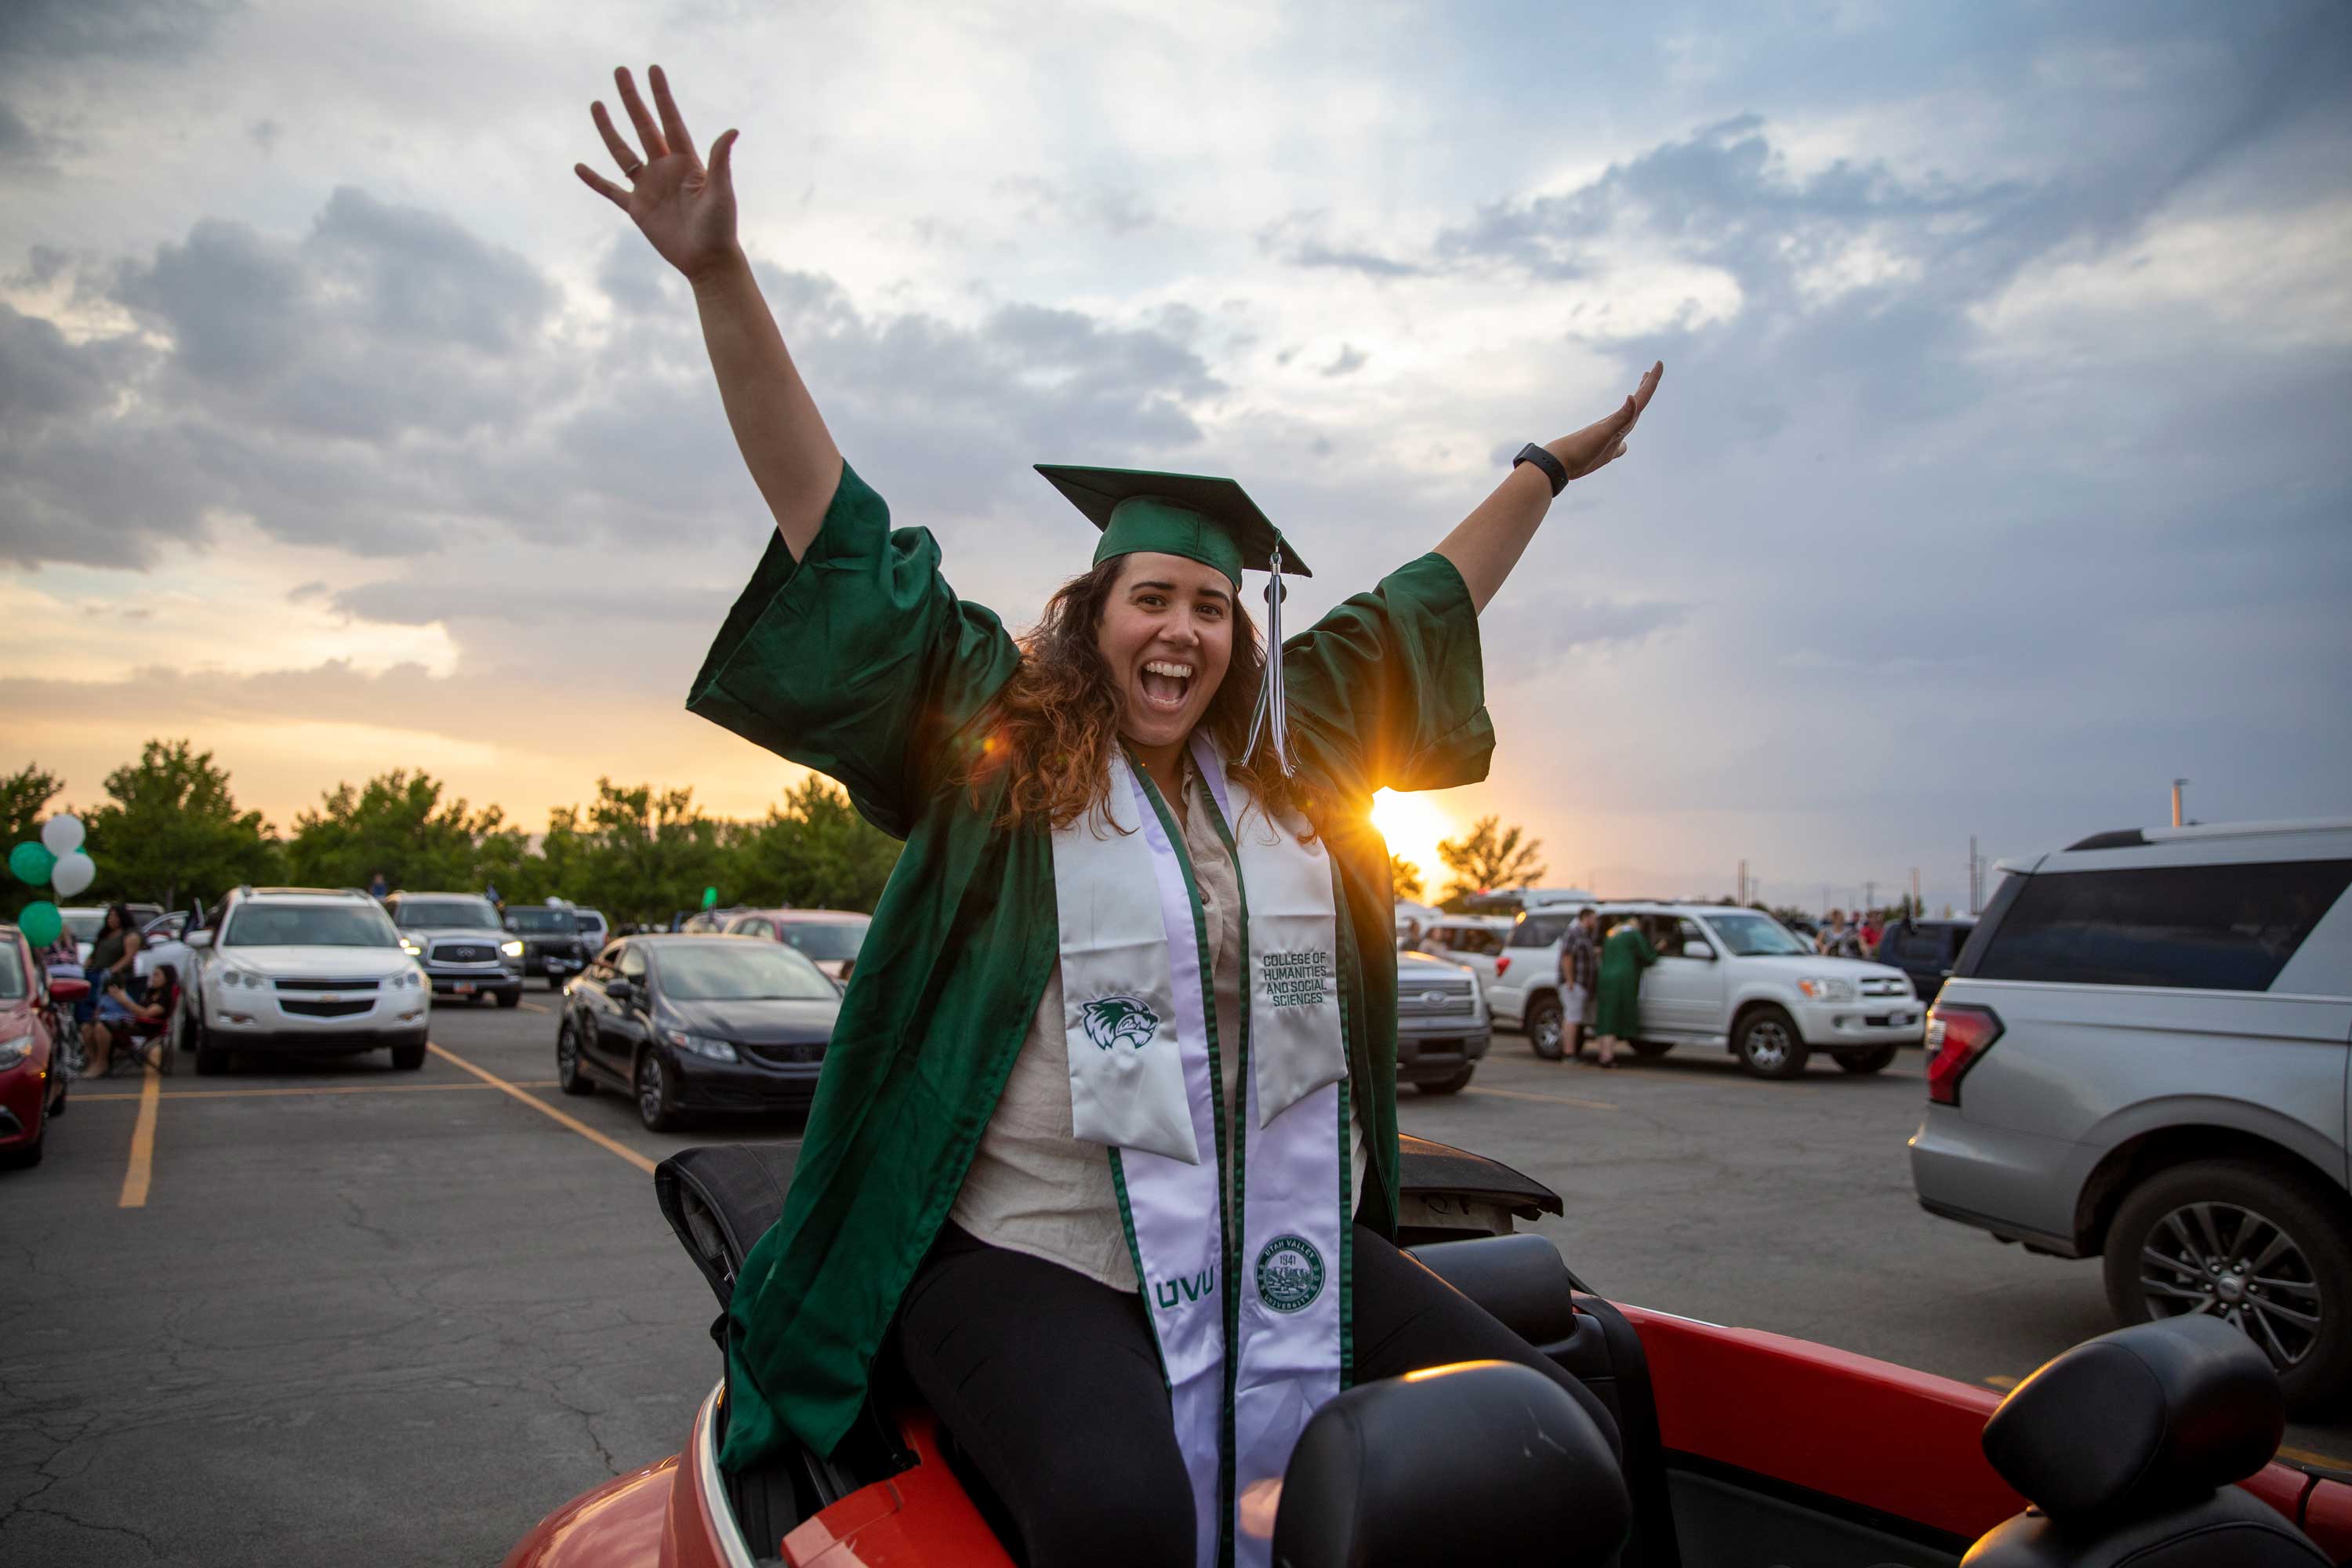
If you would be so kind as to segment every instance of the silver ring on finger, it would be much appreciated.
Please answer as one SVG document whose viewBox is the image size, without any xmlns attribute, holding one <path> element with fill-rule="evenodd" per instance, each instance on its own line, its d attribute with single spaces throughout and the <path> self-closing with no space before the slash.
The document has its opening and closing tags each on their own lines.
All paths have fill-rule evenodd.
<svg viewBox="0 0 2352 1568">
<path fill-rule="evenodd" d="M 643 170 L 646 166 L 645 163 L 640 162 L 625 167 L 621 171 L 625 177 L 634 180 Z"/>
</svg>

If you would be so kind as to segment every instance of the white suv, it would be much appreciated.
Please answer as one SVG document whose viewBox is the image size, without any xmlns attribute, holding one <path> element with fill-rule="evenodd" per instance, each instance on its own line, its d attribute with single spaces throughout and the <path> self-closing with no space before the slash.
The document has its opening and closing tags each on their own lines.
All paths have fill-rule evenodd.
<svg viewBox="0 0 2352 1568">
<path fill-rule="evenodd" d="M 1523 1027 L 1538 1057 L 1560 1055 L 1563 1019 L 1558 981 L 1561 937 L 1580 908 L 1600 910 L 1598 940 L 1622 920 L 1639 921 L 1661 956 L 1642 976 L 1636 1053 L 1655 1057 L 1685 1042 L 1727 1048 L 1752 1073 L 1775 1079 L 1798 1077 L 1815 1051 L 1831 1054 L 1849 1072 L 1877 1072 L 1892 1062 L 1898 1047 L 1921 1043 L 1927 1010 L 1901 970 L 1875 963 L 1817 955 L 1811 945 L 1761 911 L 1729 905 L 1601 901 L 1591 904 L 1549 906 L 1524 912 L 1505 946 L 1508 965 L 1488 988 L 1487 1002 L 1497 1020 Z"/>
<path fill-rule="evenodd" d="M 381 907 L 361 891 L 247 887 L 228 894 L 209 927 L 183 938 L 193 957 L 183 984 L 182 1041 L 194 1047 L 199 1074 L 224 1072 L 233 1052 L 291 1051 L 352 1053 L 389 1047 L 395 1069 L 421 1068 L 425 1052 L 431 989 Z"/>
</svg>

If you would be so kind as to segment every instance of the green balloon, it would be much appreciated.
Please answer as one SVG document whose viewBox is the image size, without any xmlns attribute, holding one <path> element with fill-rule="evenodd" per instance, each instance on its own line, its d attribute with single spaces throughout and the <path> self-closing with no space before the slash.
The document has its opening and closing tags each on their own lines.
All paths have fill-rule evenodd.
<svg viewBox="0 0 2352 1568">
<path fill-rule="evenodd" d="M 63 928 L 60 912 L 55 904 L 46 901 L 37 901 L 25 907 L 16 919 L 18 928 L 29 944 L 37 950 L 57 941 Z"/>
<path fill-rule="evenodd" d="M 16 844 L 10 852 L 8 861 L 11 871 L 20 879 L 29 884 L 38 886 L 47 883 L 56 860 L 55 855 L 39 841 L 28 840 Z"/>
</svg>

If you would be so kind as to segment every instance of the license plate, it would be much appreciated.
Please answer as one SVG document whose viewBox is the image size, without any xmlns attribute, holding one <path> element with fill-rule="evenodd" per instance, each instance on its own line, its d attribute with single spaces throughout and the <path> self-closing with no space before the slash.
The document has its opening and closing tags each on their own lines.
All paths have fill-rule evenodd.
<svg viewBox="0 0 2352 1568">
<path fill-rule="evenodd" d="M 455 994 L 465 995 L 472 994 L 476 988 L 472 982 L 457 982 L 452 988 Z"/>
</svg>

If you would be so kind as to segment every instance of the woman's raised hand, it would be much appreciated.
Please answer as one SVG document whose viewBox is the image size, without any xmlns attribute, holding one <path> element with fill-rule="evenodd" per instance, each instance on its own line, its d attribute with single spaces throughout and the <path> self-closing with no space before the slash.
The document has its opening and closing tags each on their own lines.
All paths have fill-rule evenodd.
<svg viewBox="0 0 2352 1568">
<path fill-rule="evenodd" d="M 1626 441 L 1643 411 L 1646 409 L 1664 373 L 1662 361 L 1644 374 L 1635 391 L 1616 412 L 1574 433 L 1549 443 L 1546 448 L 1562 463 L 1571 479 L 1581 478 L 1625 453 Z"/>
<path fill-rule="evenodd" d="M 659 66 L 649 67 L 648 79 L 659 118 L 648 111 L 625 67 L 614 71 L 618 91 L 644 149 L 644 157 L 617 132 L 602 100 L 592 103 L 592 119 L 629 185 L 625 189 L 600 176 L 584 163 L 574 165 L 580 179 L 628 215 L 660 255 L 690 279 L 737 258 L 736 208 L 730 176 L 731 149 L 738 133 L 730 128 L 714 141 L 707 167 L 698 156 Z"/>
</svg>

